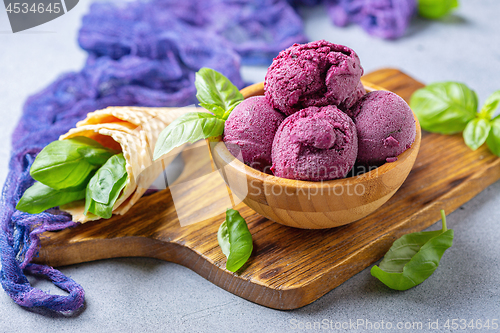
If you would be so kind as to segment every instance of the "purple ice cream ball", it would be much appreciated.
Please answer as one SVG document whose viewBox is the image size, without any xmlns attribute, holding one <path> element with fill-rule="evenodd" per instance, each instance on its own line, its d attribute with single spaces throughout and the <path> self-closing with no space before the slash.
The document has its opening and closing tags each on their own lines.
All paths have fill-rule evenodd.
<svg viewBox="0 0 500 333">
<path fill-rule="evenodd" d="M 238 105 L 237 105 L 228 118 L 225 123 L 223 140 L 231 154 L 247 165 L 261 171 L 270 173 L 272 144 L 276 132 L 279 126 L 285 118 L 283 114 L 273 108 L 264 96 L 255 96 L 244 100 Z"/>
<path fill-rule="evenodd" d="M 349 97 L 344 100 L 338 107 L 338 108 L 346 113 L 352 118 L 352 114 L 350 109 L 351 109 L 358 100 L 366 94 L 366 91 L 363 85 L 360 80 L 355 90 L 351 93 Z"/>
<path fill-rule="evenodd" d="M 281 52 L 273 61 L 266 74 L 264 86 L 265 94 L 272 106 L 286 114 L 290 115 L 302 109 L 312 106 L 338 105 L 348 98 L 357 87 L 363 72 L 358 56 L 353 50 L 345 46 L 334 44 L 324 40 L 303 44 L 296 44 Z"/>
<path fill-rule="evenodd" d="M 271 169 L 275 176 L 291 179 L 311 181 L 320 181 L 341 178 L 345 177 L 355 163 L 358 149 L 358 143 L 355 125 L 351 118 L 335 106 L 326 106 L 324 107 L 311 107 L 301 110 L 286 118 L 277 130 L 272 147 L 272 159 L 273 165 Z"/>
<path fill-rule="evenodd" d="M 397 160 L 397 156 L 410 148 L 415 139 L 416 133 L 416 125 L 412 110 L 404 100 L 396 94 L 388 91 L 374 91 L 365 95 L 355 104 L 351 110 L 357 131 L 358 139 L 358 155 L 357 162 L 362 165 L 373 166 L 378 166 L 386 162 L 393 162 Z"/>
</svg>

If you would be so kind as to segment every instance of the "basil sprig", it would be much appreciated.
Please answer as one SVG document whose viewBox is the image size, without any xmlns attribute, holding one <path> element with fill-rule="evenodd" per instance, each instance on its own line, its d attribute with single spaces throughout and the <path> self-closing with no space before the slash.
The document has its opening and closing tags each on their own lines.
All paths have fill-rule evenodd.
<svg viewBox="0 0 500 333">
<path fill-rule="evenodd" d="M 45 147 L 37 156 L 30 170 L 30 174 L 32 178 L 56 190 L 60 190 L 78 186 L 87 180 L 90 173 L 95 170 L 114 154 L 112 150 L 105 148 L 97 142 L 91 139 L 84 137 L 75 137 L 70 139 L 54 141 Z"/>
<path fill-rule="evenodd" d="M 410 106 L 416 114 L 423 129 L 431 132 L 435 132 L 443 134 L 451 134 L 463 131 L 469 121 L 474 119 L 478 106 L 478 99 L 476 93 L 464 84 L 455 82 L 437 82 L 415 91 L 411 97 L 410 102 Z"/>
<path fill-rule="evenodd" d="M 226 212 L 226 218 L 219 228 L 217 238 L 222 251 L 227 258 L 226 269 L 232 272 L 235 272 L 242 267 L 251 255 L 253 248 L 252 237 L 245 220 L 239 213 L 239 212 L 233 209 L 228 209 Z"/>
<path fill-rule="evenodd" d="M 226 120 L 230 113 L 244 98 L 236 86 L 229 81 L 224 75 L 212 69 L 206 68 L 201 68 L 196 74 L 195 84 L 197 91 L 196 97 L 199 101 L 201 106 L 211 112 L 217 117 Z"/>
<path fill-rule="evenodd" d="M 54 207 L 62 205 L 85 198 L 85 188 L 78 190 L 56 190 L 37 181 L 34 185 L 27 189 L 16 206 L 18 210 L 32 214 L 37 214 Z"/>
<path fill-rule="evenodd" d="M 478 101 L 476 93 L 464 84 L 455 82 L 438 82 L 427 86 L 414 92 L 410 101 L 410 106 L 417 116 L 423 129 L 431 132 L 435 132 L 443 134 L 451 134 L 463 131 L 463 135 L 466 145 L 475 150 L 486 142 L 489 148 L 495 155 L 500 156 L 500 116 L 493 118 L 496 110 L 500 105 L 500 90 L 493 93 L 487 100 L 479 112 L 477 112 L 478 106 Z"/>
<path fill-rule="evenodd" d="M 431 19 L 437 19 L 442 17 L 448 14 L 453 10 L 459 6 L 458 0 L 418 0 L 418 11 L 419 15 Z"/>
<path fill-rule="evenodd" d="M 436 270 L 445 251 L 452 246 L 454 234 L 453 229 L 447 229 L 445 212 L 441 209 L 442 223 L 442 230 L 422 232 L 418 232 L 405 235 L 395 241 L 389 250 L 385 255 L 379 266 L 373 266 L 371 270 L 371 274 L 392 289 L 399 290 L 406 290 L 415 286 L 426 280 Z"/>
<path fill-rule="evenodd" d="M 127 176 L 123 154 L 118 154 L 114 151 L 104 147 L 94 140 L 84 137 L 76 137 L 74 138 L 52 142 L 39 153 L 29 172 L 38 182 L 26 190 L 16 206 L 18 210 L 33 214 L 39 213 L 47 209 L 67 204 L 82 199 L 86 199 L 85 214 L 89 212 L 104 218 L 111 218 L 113 206 L 126 183 Z"/>
<path fill-rule="evenodd" d="M 115 204 L 123 188 L 125 187 L 127 178 L 126 163 L 122 153 L 110 157 L 106 162 L 96 173 L 90 180 L 87 186 L 85 196 L 85 216 L 89 212 L 106 219 L 111 217 L 114 204 Z"/>
<path fill-rule="evenodd" d="M 181 116 L 174 121 L 160 133 L 154 153 L 154 161 L 173 149 L 185 143 L 193 143 L 201 139 L 220 135 L 223 133 L 225 121 L 209 113 L 195 112 L 190 112 Z"/>
<path fill-rule="evenodd" d="M 233 110 L 243 99 L 242 95 L 234 84 L 222 74 L 212 69 L 206 68 L 201 68 L 196 74 L 195 85 L 197 89 L 197 97 L 201 106 L 212 113 L 189 112 L 179 117 L 162 131 L 158 139 L 154 152 L 154 160 L 158 159 L 162 156 L 168 153 L 173 149 L 187 143 L 192 143 L 201 139 L 222 135 L 225 121 Z"/>
</svg>

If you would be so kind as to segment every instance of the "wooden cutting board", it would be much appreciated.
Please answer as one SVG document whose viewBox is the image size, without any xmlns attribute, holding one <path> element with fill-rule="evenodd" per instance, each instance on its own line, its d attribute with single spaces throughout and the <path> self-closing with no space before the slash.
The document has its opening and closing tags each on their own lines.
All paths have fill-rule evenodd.
<svg viewBox="0 0 500 333">
<path fill-rule="evenodd" d="M 400 189 L 387 203 L 366 218 L 345 226 L 324 230 L 304 230 L 286 227 L 265 219 L 240 202 L 236 207 L 247 221 L 254 240 L 254 250 L 248 262 L 236 274 L 225 270 L 225 257 L 218 246 L 217 231 L 224 218 L 224 212 L 215 206 L 229 197 L 226 188 L 214 179 L 207 150 L 189 149 L 182 154 L 185 166 L 181 175 L 171 187 L 141 199 L 125 216 L 116 216 L 111 219 L 91 222 L 61 231 L 44 233 L 38 262 L 54 266 L 61 266 L 101 259 L 121 257 L 149 257 L 162 259 L 186 266 L 221 288 L 258 304 L 277 309 L 293 309 L 309 304 L 381 258 L 395 240 L 404 234 L 425 229 L 440 219 L 439 209 L 444 209 L 449 214 L 500 178 L 500 159 L 491 154 L 485 146 L 473 151 L 466 147 L 460 135 L 448 136 L 424 133 L 419 154 L 410 175 Z M 424 86 L 398 70 L 382 69 L 364 76 L 366 81 L 395 92 L 407 100 L 414 90 Z M 183 222 L 204 219 L 207 214 L 218 214 L 201 222 L 181 227 L 178 214 Z M 179 211 L 177 215 L 172 196 Z"/>
</svg>

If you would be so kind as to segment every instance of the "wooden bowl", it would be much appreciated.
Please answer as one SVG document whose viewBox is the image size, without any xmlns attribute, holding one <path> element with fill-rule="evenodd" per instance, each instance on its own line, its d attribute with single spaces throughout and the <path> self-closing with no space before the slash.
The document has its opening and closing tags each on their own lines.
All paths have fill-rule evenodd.
<svg viewBox="0 0 500 333">
<path fill-rule="evenodd" d="M 421 128 L 415 115 L 416 124 L 416 139 L 410 148 L 398 156 L 397 161 L 384 164 L 377 168 L 357 176 L 341 179 L 319 182 L 292 180 L 269 175 L 247 166 L 232 155 L 222 141 L 222 137 L 212 138 L 209 141 L 212 158 L 232 192 L 248 206 L 265 217 L 281 224 L 293 227 L 307 229 L 320 229 L 336 227 L 356 221 L 370 214 L 392 197 L 406 179 L 416 159 L 421 141 Z M 241 90 L 245 98 L 264 94 L 264 83 L 258 83 Z M 378 90 L 377 87 L 364 83 L 366 91 Z"/>
</svg>

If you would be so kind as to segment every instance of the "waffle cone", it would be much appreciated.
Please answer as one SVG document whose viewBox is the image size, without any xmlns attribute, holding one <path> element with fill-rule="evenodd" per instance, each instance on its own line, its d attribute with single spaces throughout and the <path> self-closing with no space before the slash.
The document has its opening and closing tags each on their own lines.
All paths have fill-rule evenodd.
<svg viewBox="0 0 500 333">
<path fill-rule="evenodd" d="M 85 119 L 77 123 L 76 127 L 60 137 L 61 140 L 79 136 L 84 136 L 92 139 L 111 149 L 121 150 L 126 161 L 127 180 L 124 188 L 113 208 L 113 214 L 123 215 L 138 201 L 154 181 L 181 151 L 183 147 L 178 147 L 162 159 L 153 162 L 153 153 L 156 142 L 162 130 L 179 116 L 188 112 L 195 112 L 199 110 L 192 107 L 176 108 L 119 107 L 108 107 L 108 108 L 89 113 Z M 73 221 L 81 223 L 101 218 L 90 213 L 84 214 L 85 200 L 81 200 L 59 207 L 64 211 L 71 213 Z"/>
</svg>

